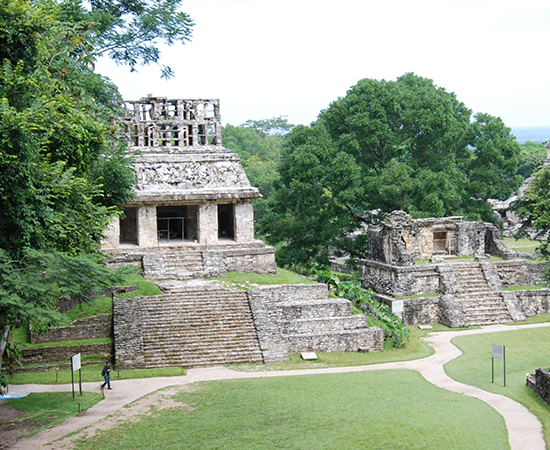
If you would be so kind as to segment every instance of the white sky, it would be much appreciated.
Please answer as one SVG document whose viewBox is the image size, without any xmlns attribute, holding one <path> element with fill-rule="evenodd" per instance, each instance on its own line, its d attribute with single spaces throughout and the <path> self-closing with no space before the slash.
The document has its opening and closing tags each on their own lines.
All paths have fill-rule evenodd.
<svg viewBox="0 0 550 450">
<path fill-rule="evenodd" d="M 363 78 L 394 80 L 408 71 L 433 80 L 436 85 L 452 92 L 474 112 L 484 112 L 501 117 L 508 126 L 550 126 L 550 0 L 221 0 L 187 0 L 182 8 L 195 22 L 192 41 L 186 44 L 163 48 L 161 61 L 174 69 L 176 76 L 169 81 L 161 80 L 157 66 L 141 67 L 136 74 L 105 59 L 97 63 L 97 71 L 110 77 L 118 86 L 125 100 L 136 100 L 149 94 L 171 98 L 220 98 L 223 124 L 239 125 L 249 119 L 263 119 L 286 114 L 290 123 L 308 124 L 316 119 L 318 113 Z"/>
</svg>

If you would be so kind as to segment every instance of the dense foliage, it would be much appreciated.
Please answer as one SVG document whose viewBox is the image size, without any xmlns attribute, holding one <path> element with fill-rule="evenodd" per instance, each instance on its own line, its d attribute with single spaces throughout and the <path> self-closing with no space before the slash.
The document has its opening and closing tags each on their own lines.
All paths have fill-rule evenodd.
<svg viewBox="0 0 550 450">
<path fill-rule="evenodd" d="M 256 233 L 261 236 L 266 232 L 257 226 L 262 223 L 261 219 L 266 214 L 267 208 L 266 200 L 270 197 L 273 192 L 275 182 L 278 177 L 278 165 L 281 151 L 287 135 L 292 130 L 293 125 L 289 124 L 285 117 L 280 116 L 270 119 L 256 120 L 250 120 L 239 126 L 226 125 L 223 129 L 222 141 L 224 146 L 238 154 L 246 174 L 252 186 L 257 187 L 264 198 L 253 201 L 256 221 Z"/>
<path fill-rule="evenodd" d="M 119 1 L 39 0 L 31 2 L 23 0 L 0 0 L 0 252 L 2 276 L 0 283 L 0 360 L 6 347 L 9 330 L 16 321 L 52 323 L 56 318 L 54 300 L 61 295 L 85 297 L 114 279 L 93 254 L 98 252 L 103 232 L 117 211 L 116 206 L 131 198 L 134 182 L 131 160 L 120 142 L 116 120 L 119 115 L 116 103 L 120 98 L 117 88 L 107 79 L 93 71 L 95 58 L 106 53 L 118 62 L 127 64 L 133 69 L 137 63 L 159 62 L 158 41 L 172 42 L 188 39 L 191 23 L 187 16 L 177 12 L 180 0 L 127 0 Z M 79 270 L 81 278 L 74 274 L 70 286 L 55 273 L 69 275 L 72 270 Z M 165 75 L 170 73 L 169 68 L 163 68 Z"/>
<path fill-rule="evenodd" d="M 384 332 L 385 340 L 389 341 L 395 347 L 401 347 L 405 345 L 409 335 L 409 329 L 405 327 L 400 319 L 392 313 L 387 305 L 379 302 L 372 297 L 372 291 L 362 289 L 359 281 L 340 281 L 339 278 L 329 271 L 323 271 L 314 269 L 314 273 L 318 282 L 327 284 L 334 295 L 350 300 L 353 306 L 374 317 L 378 320 Z"/>
<path fill-rule="evenodd" d="M 515 174 L 520 158 L 520 148 L 500 118 L 480 113 L 472 117 L 472 112 L 452 94 L 434 85 L 432 81 L 410 73 L 392 81 L 365 79 L 350 88 L 346 96 L 333 102 L 310 127 L 298 126 L 293 129 L 283 150 L 279 167 L 280 181 L 270 199 L 271 212 L 264 217 L 264 227 L 271 230 L 269 242 L 280 247 L 276 260 L 281 264 L 327 264 L 330 249 L 335 248 L 355 256 L 365 256 L 364 239 L 357 240 L 353 234 L 369 221 L 369 212 L 375 210 L 385 213 L 398 209 L 407 211 L 414 217 L 436 217 L 460 215 L 471 220 L 492 220 L 492 210 L 486 200 L 490 198 L 506 198 L 521 184 L 521 177 Z"/>
<path fill-rule="evenodd" d="M 541 244 L 539 250 L 546 261 L 550 261 L 550 166 L 542 166 L 538 171 L 533 174 L 533 178 L 523 197 L 520 197 L 512 206 L 522 220 L 522 230 L 533 229 L 538 232 L 536 238 L 541 240 Z M 550 282 L 550 265 L 548 265 L 545 274 L 545 278 Z"/>
</svg>

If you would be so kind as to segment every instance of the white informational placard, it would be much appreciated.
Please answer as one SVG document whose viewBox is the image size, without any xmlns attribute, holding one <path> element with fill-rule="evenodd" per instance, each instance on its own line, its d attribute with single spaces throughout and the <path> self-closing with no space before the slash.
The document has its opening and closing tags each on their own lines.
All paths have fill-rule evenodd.
<svg viewBox="0 0 550 450">
<path fill-rule="evenodd" d="M 505 346 L 493 343 L 492 346 L 492 357 L 497 359 L 504 360 L 505 358 Z"/>
<path fill-rule="evenodd" d="M 391 302 L 392 306 L 392 312 L 393 314 L 402 313 L 403 311 L 404 306 L 403 304 L 403 300 L 395 300 Z"/>
<path fill-rule="evenodd" d="M 81 357 L 80 353 L 73 356 L 72 356 L 71 360 L 72 364 L 72 371 L 74 372 L 80 369 L 81 369 Z"/>
</svg>

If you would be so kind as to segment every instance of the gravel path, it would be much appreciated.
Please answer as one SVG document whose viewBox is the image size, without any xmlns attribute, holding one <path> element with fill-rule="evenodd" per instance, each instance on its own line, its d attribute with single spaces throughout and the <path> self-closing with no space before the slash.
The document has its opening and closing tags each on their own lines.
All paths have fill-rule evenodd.
<svg viewBox="0 0 550 450">
<path fill-rule="evenodd" d="M 495 325 L 472 330 L 431 333 L 423 340 L 435 349 L 435 353 L 429 357 L 419 360 L 363 366 L 248 373 L 235 371 L 222 367 L 213 367 L 188 370 L 187 376 L 114 381 L 112 391 L 105 390 L 106 399 L 80 415 L 69 419 L 63 423 L 20 441 L 9 449 L 26 450 L 41 449 L 54 450 L 70 448 L 73 440 L 84 435 L 92 435 L 95 430 L 109 428 L 111 421 L 103 419 L 114 414 L 119 414 L 122 407 L 158 390 L 169 386 L 182 385 L 203 381 L 244 378 L 273 377 L 395 369 L 410 369 L 419 371 L 430 383 L 445 389 L 477 398 L 489 404 L 504 417 L 508 431 L 511 450 L 546 450 L 542 427 L 536 417 L 520 404 L 504 396 L 490 393 L 455 381 L 446 375 L 443 368 L 444 364 L 459 356 L 461 352 L 449 341 L 457 336 L 550 326 L 550 322 L 540 324 L 510 326 L 504 325 Z M 11 390 L 37 392 L 70 391 L 71 385 L 15 385 Z M 83 383 L 83 391 L 99 391 L 99 383 Z M 63 437 L 87 427 L 86 430 L 70 437 Z"/>
</svg>

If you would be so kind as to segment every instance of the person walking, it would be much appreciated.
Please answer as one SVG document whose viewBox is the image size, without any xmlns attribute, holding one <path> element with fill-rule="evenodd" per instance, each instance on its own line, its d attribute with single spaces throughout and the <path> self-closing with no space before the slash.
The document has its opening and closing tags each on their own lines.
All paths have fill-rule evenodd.
<svg viewBox="0 0 550 450">
<path fill-rule="evenodd" d="M 103 390 L 105 386 L 106 385 L 107 385 L 109 390 L 111 390 L 110 381 L 110 374 L 111 370 L 109 361 L 106 361 L 106 365 L 103 368 L 101 374 L 105 379 L 105 382 L 101 385 L 101 389 Z"/>
</svg>

